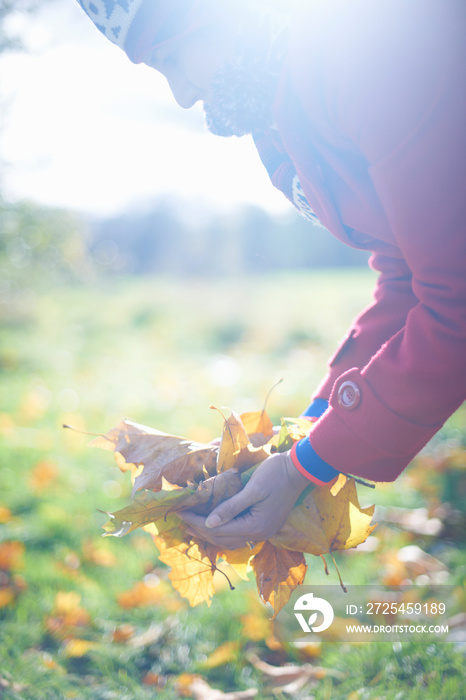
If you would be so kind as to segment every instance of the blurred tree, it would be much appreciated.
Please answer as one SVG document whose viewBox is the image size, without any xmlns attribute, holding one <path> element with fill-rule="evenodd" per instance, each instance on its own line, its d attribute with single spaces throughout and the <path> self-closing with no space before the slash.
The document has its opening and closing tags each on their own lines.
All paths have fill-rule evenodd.
<svg viewBox="0 0 466 700">
<path fill-rule="evenodd" d="M 31 12 L 39 8 L 50 0 L 0 0 L 0 53 L 9 50 L 23 48 L 21 38 L 11 32 L 8 26 L 9 19 L 15 14 L 27 12 Z"/>
<path fill-rule="evenodd" d="M 245 206 L 227 214 L 213 211 L 199 218 L 193 210 L 191 218 L 187 204 L 176 200 L 158 200 L 150 207 L 129 210 L 120 215 L 90 222 L 90 247 L 95 260 L 111 273 L 167 273 L 183 275 L 207 275 L 220 276 L 247 273 L 253 274 L 279 269 L 307 268 L 366 265 L 368 253 L 345 246 L 320 227 L 314 226 L 291 210 L 288 215 L 279 217 L 270 215 L 264 210 L 254 206 Z"/>
<path fill-rule="evenodd" d="M 29 202 L 9 203 L 0 201 L 0 308 L 4 309 L 24 295 L 25 290 L 50 289 L 66 282 L 86 280 L 93 277 L 94 264 L 89 256 L 87 246 L 87 232 L 80 217 L 62 210 L 42 207 Z"/>
</svg>

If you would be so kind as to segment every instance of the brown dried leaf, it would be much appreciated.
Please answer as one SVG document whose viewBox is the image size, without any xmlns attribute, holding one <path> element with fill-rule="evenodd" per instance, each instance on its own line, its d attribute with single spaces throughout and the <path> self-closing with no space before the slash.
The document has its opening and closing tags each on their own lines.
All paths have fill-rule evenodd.
<svg viewBox="0 0 466 700">
<path fill-rule="evenodd" d="M 264 543 L 260 551 L 253 559 L 251 563 L 255 573 L 259 593 L 264 602 L 269 602 L 274 608 L 274 618 L 288 601 L 293 590 L 299 585 L 303 583 L 307 567 L 302 553 L 285 549 L 278 549 L 269 541 Z"/>
<path fill-rule="evenodd" d="M 199 483 L 198 487 L 195 493 L 184 505 L 184 509 L 188 508 L 200 515 L 207 515 L 218 505 L 225 500 L 235 495 L 242 490 L 243 486 L 240 475 L 236 469 L 232 469 L 209 478 Z"/>
<path fill-rule="evenodd" d="M 196 674 L 181 674 L 177 680 L 176 688 L 178 693 L 183 697 L 191 697 L 195 700 L 248 700 L 256 696 L 258 692 L 256 689 L 250 689 L 243 691 L 236 691 L 224 693 L 223 691 L 211 687 L 204 678 Z"/>
<path fill-rule="evenodd" d="M 173 436 L 151 428 L 124 419 L 105 435 L 98 437 L 89 444 L 121 454 L 126 464 L 118 466 L 124 471 L 135 465 L 143 465 L 143 471 L 135 476 L 133 493 L 143 488 L 157 490 L 162 489 L 162 476 L 175 485 L 184 486 L 204 478 L 208 474 L 215 474 L 217 454 L 217 447 L 213 445 L 196 443 L 177 436 Z"/>
<path fill-rule="evenodd" d="M 336 671 L 322 667 L 318 667 L 307 663 L 302 665 L 290 664 L 282 666 L 274 666 L 265 662 L 253 653 L 248 653 L 248 659 L 251 663 L 269 682 L 273 684 L 275 692 L 284 692 L 293 696 L 302 688 L 312 680 L 320 680 L 329 675 L 342 679 L 342 674 Z"/>
</svg>

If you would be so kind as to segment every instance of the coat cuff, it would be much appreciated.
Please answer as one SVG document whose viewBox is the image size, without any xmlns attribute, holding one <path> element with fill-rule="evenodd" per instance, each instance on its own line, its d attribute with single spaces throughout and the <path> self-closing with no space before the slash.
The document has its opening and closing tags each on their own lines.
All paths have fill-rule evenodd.
<svg viewBox="0 0 466 700">
<path fill-rule="evenodd" d="M 375 393 L 361 371 L 355 368 L 341 375 L 335 383 L 330 398 L 330 407 L 316 424 L 312 432 L 312 440 L 315 451 L 325 461 L 340 471 L 375 481 L 393 481 L 427 442 L 439 429 L 441 425 L 429 426 L 419 425 L 405 419 L 388 408 Z"/>
</svg>

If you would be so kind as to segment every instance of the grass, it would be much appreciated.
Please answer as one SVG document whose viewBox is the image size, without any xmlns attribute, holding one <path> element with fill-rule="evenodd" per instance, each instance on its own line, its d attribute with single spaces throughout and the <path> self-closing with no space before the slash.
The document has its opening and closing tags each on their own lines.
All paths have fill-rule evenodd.
<svg viewBox="0 0 466 700">
<path fill-rule="evenodd" d="M 258 688 L 258 698 L 286 698 L 291 694 L 270 690 L 270 683 L 249 659 L 252 651 L 271 664 L 312 663 L 333 671 L 291 696 L 298 698 L 394 699 L 419 697 L 420 687 L 425 698 L 462 698 L 465 660 L 460 647 L 448 644 L 379 644 L 357 645 L 323 642 L 306 654 L 286 644 L 277 647 L 271 639 L 267 612 L 258 600 L 254 582 L 238 582 L 233 594 L 219 576 L 219 591 L 211 605 L 192 609 L 166 586 L 166 571 L 148 534 L 137 532 L 121 540 L 100 537 L 105 512 L 127 505 L 130 495 L 129 478 L 116 469 L 112 455 L 87 447 L 88 437 L 61 429 L 62 422 L 93 432 L 104 432 L 125 416 L 162 430 L 206 441 L 220 433 L 219 417 L 208 405 L 228 406 L 240 412 L 260 408 L 271 386 L 282 377 L 267 406 L 274 420 L 299 413 L 324 372 L 326 360 L 357 311 L 370 302 L 373 279 L 371 272 L 318 272 L 228 280 L 108 279 L 89 286 L 60 287 L 49 293 L 30 293 L 20 306 L 3 309 L 0 348 L 0 697 L 11 700 L 111 699 L 179 698 L 186 694 L 182 673 L 199 674 L 213 687 L 229 691 Z M 360 493 L 362 503 L 432 509 L 445 493 L 459 494 L 461 471 L 427 472 L 419 486 L 419 474 L 430 459 L 455 451 L 465 440 L 465 415 L 459 411 L 432 444 L 419 466 L 408 469 L 394 485 Z M 464 541 L 454 523 L 444 539 L 422 536 L 395 526 L 380 525 L 378 551 L 340 554 L 337 562 L 347 584 L 380 579 L 387 556 L 413 542 L 431 553 L 447 567 L 451 582 L 461 590 L 466 572 Z M 309 557 L 308 583 L 325 581 L 320 560 Z M 153 602 L 145 606 L 137 593 L 141 580 Z M 211 654 L 220 647 L 227 651 L 219 666 Z M 125 592 L 130 604 L 121 604 Z"/>
</svg>

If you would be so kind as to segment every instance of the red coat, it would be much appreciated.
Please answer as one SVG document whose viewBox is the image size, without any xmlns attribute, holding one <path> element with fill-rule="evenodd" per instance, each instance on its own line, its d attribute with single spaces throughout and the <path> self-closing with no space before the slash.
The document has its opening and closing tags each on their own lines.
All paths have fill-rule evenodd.
<svg viewBox="0 0 466 700">
<path fill-rule="evenodd" d="M 314 428 L 312 446 L 325 461 L 342 471 L 377 481 L 393 481 L 466 397 L 466 3 L 461 0 L 316 0 L 305 4 L 291 35 L 290 48 L 275 107 L 276 124 L 287 154 L 292 159 L 308 201 L 328 230 L 349 245 L 373 250 L 371 265 L 380 272 L 374 303 L 355 320 L 349 334 L 330 363 L 329 373 L 314 396 L 330 399 L 330 407 Z"/>
</svg>

